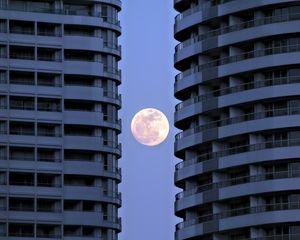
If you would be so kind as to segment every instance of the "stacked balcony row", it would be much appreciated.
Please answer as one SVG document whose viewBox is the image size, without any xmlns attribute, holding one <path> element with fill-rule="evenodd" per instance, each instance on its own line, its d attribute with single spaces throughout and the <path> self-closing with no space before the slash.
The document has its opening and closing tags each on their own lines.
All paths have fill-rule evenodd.
<svg viewBox="0 0 300 240">
<path fill-rule="evenodd" d="M 283 2 L 275 0 L 266 2 L 237 0 L 175 0 L 174 5 L 179 14 L 176 18 L 175 27 L 175 38 L 180 42 L 175 49 L 175 67 L 180 71 L 175 80 L 175 97 L 181 101 L 176 107 L 175 124 L 181 131 L 175 138 L 175 155 L 183 161 L 176 165 L 175 184 L 183 190 L 176 195 L 175 208 L 176 215 L 184 220 L 176 226 L 175 239 L 180 240 L 251 240 L 299 239 L 300 234 L 299 222 L 300 203 L 299 194 L 299 149 L 300 145 L 299 112 L 299 76 L 300 37 L 299 33 L 300 7 L 298 2 L 293 0 Z"/>
</svg>

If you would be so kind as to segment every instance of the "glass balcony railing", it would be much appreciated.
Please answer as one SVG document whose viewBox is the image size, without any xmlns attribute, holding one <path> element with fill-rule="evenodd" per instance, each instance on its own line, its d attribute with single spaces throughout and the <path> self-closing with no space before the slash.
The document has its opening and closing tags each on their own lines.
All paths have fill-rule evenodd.
<svg viewBox="0 0 300 240">
<path fill-rule="evenodd" d="M 39 111 L 54 112 L 60 112 L 62 111 L 61 106 L 60 104 L 43 103 L 38 103 L 37 106 L 37 110 Z"/>
<path fill-rule="evenodd" d="M 108 41 L 104 41 L 103 45 L 104 47 L 116 50 L 121 51 L 121 45 L 116 44 Z"/>
<path fill-rule="evenodd" d="M 37 135 L 38 136 L 53 137 L 60 137 L 63 135 L 59 132 L 51 131 L 46 131 L 38 130 Z"/>
<path fill-rule="evenodd" d="M 262 174 L 247 176 L 240 177 L 227 179 L 220 182 L 211 183 L 207 184 L 200 185 L 191 189 L 186 190 L 176 194 L 176 200 L 179 200 L 185 197 L 191 196 L 202 192 L 214 189 L 218 189 L 226 187 L 239 185 L 242 184 L 258 182 L 271 180 L 282 179 L 296 178 L 300 178 L 300 171 L 298 170 L 292 170 L 290 171 L 285 171 L 269 172 Z"/>
<path fill-rule="evenodd" d="M 104 96 L 109 98 L 116 99 L 120 101 L 121 101 L 121 94 L 116 93 L 116 92 L 104 90 L 103 93 Z"/>
<path fill-rule="evenodd" d="M 32 238 L 34 237 L 34 233 L 21 232 L 19 231 L 17 232 L 9 232 L 8 235 L 10 237 L 21 237 Z"/>
<path fill-rule="evenodd" d="M 26 180 L 22 181 L 18 181 L 12 180 L 10 182 L 9 180 L 9 185 L 22 186 L 34 186 L 34 182 L 32 181 L 24 181 Z"/>
<path fill-rule="evenodd" d="M 25 211 L 30 212 L 34 211 L 34 207 L 32 206 L 25 206 L 22 205 L 18 206 L 10 206 L 9 209 L 11 211 Z"/>
<path fill-rule="evenodd" d="M 34 29 L 25 29 L 19 28 L 17 29 L 10 29 L 10 33 L 15 34 L 20 34 L 33 35 L 35 34 Z"/>
<path fill-rule="evenodd" d="M 19 6 L 8 5 L 2 4 L 4 5 L 0 5 L 0 10 L 18 11 L 27 12 L 43 13 L 54 14 L 66 15 L 73 16 L 85 16 L 101 18 L 104 22 L 119 26 L 120 26 L 120 22 L 118 19 L 106 16 L 102 16 L 100 12 L 96 11 L 82 10 L 75 10 L 63 9 L 45 8 L 41 8 L 33 7 L 29 5 Z"/>
<path fill-rule="evenodd" d="M 204 2 L 195 6 L 192 7 L 177 15 L 176 17 L 176 21 L 178 21 L 192 14 L 209 8 L 219 5 L 224 4 L 228 2 L 235 1 L 233 0 L 214 0 L 212 1 Z M 174 0 L 174 1 L 176 5 L 179 1 L 180 2 L 184 0 Z"/>
<path fill-rule="evenodd" d="M 292 21 L 300 20 L 300 13 L 295 13 L 291 14 L 277 15 L 273 16 L 255 19 L 247 21 L 237 24 L 230 26 L 223 27 L 215 30 L 212 30 L 200 35 L 198 35 L 185 41 L 184 41 L 176 46 L 177 51 L 191 45 L 209 38 L 229 33 L 239 31 L 245 29 L 251 28 L 264 25 L 276 23 Z"/>
<path fill-rule="evenodd" d="M 224 157 L 237 154 L 250 152 L 255 151 L 259 151 L 263 150 L 276 148 L 291 147 L 296 147 L 300 146 L 300 139 L 286 139 L 288 140 L 274 141 L 268 141 L 260 143 L 248 145 L 242 145 L 237 147 L 229 148 L 219 151 L 208 153 L 201 154 L 195 157 L 181 162 L 177 164 L 176 165 L 176 169 L 178 170 L 183 168 L 189 166 L 200 163 L 200 162 L 209 161 L 220 158 L 220 157 Z"/>
<path fill-rule="evenodd" d="M 25 156 L 11 156 L 9 160 L 12 161 L 35 161 L 35 159 L 34 155 L 30 156 L 23 155 Z"/>
<path fill-rule="evenodd" d="M 176 140 L 178 140 L 191 135 L 194 134 L 201 132 L 205 130 L 221 127 L 248 121 L 257 120 L 266 118 L 282 116 L 299 115 L 300 113 L 300 108 L 284 108 L 280 109 L 277 109 L 264 111 L 241 115 L 236 117 L 229 118 L 216 121 L 213 121 L 203 125 L 197 126 L 195 128 L 191 128 L 180 133 L 175 136 Z"/>
<path fill-rule="evenodd" d="M 120 76 L 121 76 L 121 70 L 120 70 L 117 68 L 104 66 L 104 68 L 103 66 L 104 72 L 115 75 Z"/>
<path fill-rule="evenodd" d="M 202 71 L 207 69 L 216 67 L 232 63 L 240 62 L 240 61 L 261 57 L 268 56 L 278 54 L 297 52 L 299 52 L 300 50 L 300 44 L 296 44 L 294 45 L 285 45 L 278 47 L 267 48 L 248 52 L 238 55 L 230 56 L 222 58 L 191 68 L 180 73 L 176 76 L 176 82 L 177 82 L 185 77 L 189 76 L 196 73 L 200 73 Z"/>
<path fill-rule="evenodd" d="M 222 88 L 218 90 L 209 92 L 203 95 L 193 97 L 186 100 L 176 105 L 175 109 L 178 111 L 179 110 L 187 106 L 200 102 L 216 97 L 222 96 L 230 94 L 249 90 L 261 88 L 266 87 L 281 85 L 290 84 L 300 83 L 300 76 L 291 76 L 287 77 L 273 78 L 269 78 L 259 81 L 253 81 L 245 83 L 244 83 L 231 87 Z"/>
<path fill-rule="evenodd" d="M 268 204 L 252 207 L 240 208 L 222 212 L 221 213 L 205 215 L 200 217 L 182 222 L 176 225 L 177 230 L 185 228 L 194 225 L 206 222 L 212 221 L 216 221 L 221 219 L 239 216 L 243 215 L 254 214 L 260 213 L 277 211 L 292 210 L 299 210 L 300 208 L 300 202 L 283 202 L 285 203 L 272 204 Z"/>
<path fill-rule="evenodd" d="M 107 122 L 119 125 L 121 125 L 121 119 L 118 119 L 112 116 L 108 115 L 103 115 L 103 120 Z"/>
<path fill-rule="evenodd" d="M 300 233 L 298 233 L 293 234 L 287 234 L 266 236 L 254 238 L 248 238 L 244 240 L 296 240 L 300 239 Z"/>
<path fill-rule="evenodd" d="M 20 129 L 12 129 L 9 131 L 11 135 L 22 135 L 33 136 L 35 135 L 35 131 L 34 130 Z"/>
<path fill-rule="evenodd" d="M 37 238 L 41 238 L 56 239 L 61 239 L 62 235 L 54 233 L 38 233 L 37 231 L 36 236 Z"/>
<path fill-rule="evenodd" d="M 34 111 L 35 107 L 34 109 L 34 103 L 32 102 L 25 103 L 17 102 L 11 102 L 9 107 L 11 108 L 9 109 L 19 110 L 23 110 Z"/>
<path fill-rule="evenodd" d="M 35 85 L 35 83 L 34 79 L 27 79 L 23 78 L 25 79 L 12 79 L 10 80 L 10 84 L 21 85 Z"/>
<path fill-rule="evenodd" d="M 63 161 L 59 158 L 55 158 L 51 157 L 53 158 L 49 157 L 39 157 L 38 156 L 37 161 L 42 162 L 51 162 L 58 163 Z"/>
<path fill-rule="evenodd" d="M 10 59 L 14 59 L 29 60 L 35 60 L 35 56 L 32 54 L 24 54 L 20 52 L 19 53 L 15 52 L 11 52 L 9 56 Z"/>
</svg>

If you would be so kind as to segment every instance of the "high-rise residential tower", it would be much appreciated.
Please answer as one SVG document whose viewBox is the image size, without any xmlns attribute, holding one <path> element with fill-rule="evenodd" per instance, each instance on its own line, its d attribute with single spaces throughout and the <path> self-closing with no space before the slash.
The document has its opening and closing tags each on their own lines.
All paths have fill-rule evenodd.
<svg viewBox="0 0 300 240">
<path fill-rule="evenodd" d="M 118 211 L 121 201 L 118 187 L 121 177 L 118 161 L 121 155 L 121 147 L 117 140 L 122 126 L 117 115 L 121 105 L 121 100 L 118 90 L 121 75 L 117 65 L 121 55 L 118 39 L 121 30 L 117 15 L 121 8 L 121 0 L 0 0 L 0 177 L 0 239 L 20 239 L 117 240 L 121 227 Z"/>
<path fill-rule="evenodd" d="M 183 191 L 176 195 L 175 212 L 183 221 L 176 226 L 175 240 L 274 240 L 281 239 L 300 240 L 300 14 L 300 1 L 286 0 L 174 0 L 174 6 L 179 13 L 175 21 L 175 38 L 180 42 L 175 51 L 175 67 L 181 72 L 176 76 L 175 87 L 175 97 L 181 101 L 176 107 L 175 118 L 175 126 L 183 131 L 176 136 L 175 145 L 175 155 L 183 161 L 176 166 L 175 183 Z"/>
</svg>

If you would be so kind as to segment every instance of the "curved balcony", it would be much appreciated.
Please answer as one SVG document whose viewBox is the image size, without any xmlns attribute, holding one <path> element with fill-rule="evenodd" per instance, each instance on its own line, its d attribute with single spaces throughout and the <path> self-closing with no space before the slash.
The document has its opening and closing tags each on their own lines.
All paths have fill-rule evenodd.
<svg viewBox="0 0 300 240">
<path fill-rule="evenodd" d="M 33 182 L 32 184 L 31 182 L 31 186 L 26 185 L 25 187 L 23 183 L 14 182 L 15 185 L 12 185 L 2 186 L 1 193 L 4 194 L 5 192 L 9 192 L 13 195 L 32 195 L 32 193 L 37 193 L 42 196 L 54 196 L 52 197 L 62 196 L 62 192 L 63 190 L 61 186 L 61 185 L 50 187 L 45 186 L 45 187 L 34 186 Z"/>
<path fill-rule="evenodd" d="M 110 43 L 112 42 L 104 42 L 103 45 L 103 51 L 109 54 L 115 55 L 119 61 L 120 59 L 121 61 L 121 52 L 122 50 L 121 45 Z"/>
<path fill-rule="evenodd" d="M 298 170 L 292 170 L 290 171 L 280 171 L 268 173 L 240 177 L 228 179 L 218 182 L 201 185 L 198 186 L 176 194 L 176 200 L 179 200 L 196 194 L 215 189 L 219 189 L 227 187 L 239 185 L 249 183 L 256 183 L 266 181 L 270 181 L 280 179 L 287 179 L 300 178 L 300 171 Z"/>
<path fill-rule="evenodd" d="M 245 83 L 240 84 L 232 87 L 221 88 L 221 89 L 215 91 L 211 91 L 205 94 L 193 97 L 179 103 L 175 106 L 175 110 L 178 111 L 188 106 L 214 98 L 231 94 L 241 92 L 267 87 L 282 85 L 296 84 L 300 83 L 300 76 L 290 76 L 288 77 L 273 78 L 269 78 L 259 81 L 253 81 Z"/>
<path fill-rule="evenodd" d="M 64 98 L 67 99 L 74 99 L 83 100 L 81 99 L 87 100 L 101 102 L 106 102 L 115 105 L 119 108 L 120 108 L 121 104 L 121 95 L 117 93 L 110 91 L 104 90 L 103 88 L 93 85 L 95 86 L 87 86 L 69 85 L 65 85 L 63 88 Z"/>
<path fill-rule="evenodd" d="M 120 21 L 116 19 L 108 17 L 103 17 L 100 12 L 96 11 L 89 11 L 73 10 L 65 9 L 45 8 L 41 8 L 31 7 L 30 5 L 22 6 L 21 5 L 17 6 L 13 6 L 6 4 L 5 6 L 4 4 L 0 6 L 0 10 L 10 11 L 29 12 L 34 13 L 53 14 L 60 15 L 73 16 L 92 17 L 97 18 L 101 18 L 103 22 L 105 22 L 119 26 L 120 26 Z"/>
<path fill-rule="evenodd" d="M 76 199 L 94 201 L 99 201 L 106 202 L 118 205 L 120 208 L 121 204 L 121 193 L 117 192 L 114 192 L 105 190 L 99 186 L 78 186 L 64 185 L 63 190 L 65 199 L 69 200 Z"/>
<path fill-rule="evenodd" d="M 176 75 L 176 82 L 177 82 L 188 76 L 192 74 L 198 73 L 211 68 L 217 67 L 228 64 L 240 62 L 249 59 L 257 58 L 265 56 L 295 52 L 299 52 L 300 50 L 300 45 L 296 44 L 298 45 L 288 45 L 279 47 L 267 48 L 260 50 L 256 50 L 237 55 L 221 58 L 217 60 L 206 63 L 184 71 L 183 72 Z"/>
<path fill-rule="evenodd" d="M 38 167 L 39 170 L 44 171 L 54 171 L 59 172 L 61 169 L 61 164 L 62 160 L 59 158 L 38 158 L 36 161 L 34 157 L 28 157 L 24 156 L 22 157 L 17 157 L 19 158 L 14 157 L 10 157 L 9 159 L 5 158 L 1 158 L 0 163 L 0 167 L 5 168 L 9 168 L 9 167 L 20 170 L 33 169 L 33 168 Z"/>
<path fill-rule="evenodd" d="M 64 145 L 66 149 L 76 149 L 81 150 L 102 151 L 111 153 L 116 154 L 119 158 L 121 155 L 121 144 L 120 144 L 116 141 L 112 141 L 106 140 L 99 136 L 79 136 L 73 135 L 68 136 L 64 135 L 63 138 Z"/>
<path fill-rule="evenodd" d="M 217 202 L 225 202 L 231 199 L 239 199 L 245 197 L 265 195 L 272 194 L 279 194 L 282 192 L 296 192 L 299 188 L 299 176 L 294 176 L 283 178 L 272 179 L 271 173 L 270 175 L 270 179 L 260 179 L 259 181 L 247 182 L 242 183 L 242 178 L 240 183 L 230 186 L 226 186 L 218 188 L 209 189 L 204 191 L 181 198 L 176 200 L 175 205 L 175 212 L 178 217 L 183 217 L 186 210 L 191 210 L 200 205 Z"/>
<path fill-rule="evenodd" d="M 186 167 L 198 164 L 198 163 L 211 161 L 223 157 L 249 152 L 254 152 L 263 150 L 268 149 L 280 148 L 300 146 L 300 139 L 290 139 L 292 140 L 272 141 L 268 141 L 260 143 L 254 144 L 245 145 L 237 147 L 232 148 L 228 148 L 224 150 L 219 151 L 210 153 L 202 154 L 193 158 L 183 161 L 177 164 L 176 165 L 176 170 L 179 170 Z"/>
<path fill-rule="evenodd" d="M 65 49 L 80 50 L 99 52 L 113 55 L 117 58 L 118 62 L 121 58 L 121 46 L 117 44 L 115 44 L 108 42 L 107 41 L 103 42 L 103 39 L 95 34 L 82 34 L 78 33 L 72 34 L 68 33 L 64 33 L 64 34 L 60 40 L 59 44 L 62 44 Z M 37 43 L 42 43 L 46 40 L 45 38 L 41 38 Z"/>
<path fill-rule="evenodd" d="M 104 222 L 103 220 L 103 225 L 107 228 L 113 228 L 117 230 L 119 232 L 121 231 L 122 227 L 122 223 L 121 218 L 113 217 L 108 217 L 110 218 L 106 218 Z"/>
<path fill-rule="evenodd" d="M 39 209 L 35 212 L 34 209 L 27 208 L 21 207 L 23 208 L 9 208 L 9 214 L 11 219 L 17 219 L 23 221 L 43 221 L 56 223 L 60 224 L 63 220 L 63 218 L 61 214 L 63 212 L 60 210 L 43 210 Z"/>
<path fill-rule="evenodd" d="M 103 65 L 99 60 L 98 62 L 96 61 L 90 60 L 92 61 L 82 60 L 78 60 L 74 59 L 74 60 L 69 59 L 65 59 L 63 63 L 64 66 L 63 67 L 65 70 L 65 74 L 70 74 L 70 75 L 74 74 L 83 75 L 91 75 L 98 76 L 100 77 L 104 75 L 103 72 Z"/>
<path fill-rule="evenodd" d="M 176 140 L 178 140 L 191 135 L 202 132 L 209 129 L 217 128 L 238 123 L 250 121 L 262 119 L 282 116 L 299 115 L 300 113 L 300 108 L 281 108 L 283 109 L 278 109 L 259 112 L 252 113 L 250 114 L 246 114 L 231 118 L 224 119 L 217 121 L 213 121 L 203 125 L 197 126 L 195 128 L 191 128 L 182 132 L 177 134 L 175 137 Z"/>
<path fill-rule="evenodd" d="M 34 57 L 17 56 L 17 58 L 9 58 L 5 55 L 0 55 L 0 66 L 5 67 L 9 64 L 12 68 L 20 69 L 20 68 L 32 70 L 32 66 L 34 66 L 38 69 L 47 69 L 50 71 L 56 72 L 61 71 L 61 68 L 62 62 L 60 58 L 54 59 L 47 58 L 42 59 L 42 58 L 35 60 Z M 13 61 L 10 60 L 13 59 Z"/>
<path fill-rule="evenodd" d="M 65 159 L 63 164 L 64 168 L 64 172 L 65 174 L 84 175 L 97 176 L 110 178 L 115 179 L 119 182 L 121 182 L 121 170 L 120 168 L 116 168 L 109 170 L 110 169 L 105 169 L 102 163 L 98 162 L 88 161 L 81 159 L 73 159 L 71 160 Z"/>
<path fill-rule="evenodd" d="M 238 12 L 246 11 L 250 9 L 261 8 L 267 5 L 276 4 L 280 4 L 283 2 L 280 0 L 273 0 L 270 2 L 262 2 L 258 0 L 252 0 L 251 2 L 246 0 L 239 0 L 238 5 L 235 0 L 214 1 L 210 1 L 206 3 L 202 3 L 198 5 L 191 7 L 191 3 L 186 1 L 182 0 L 178 2 L 180 2 L 182 7 L 178 8 L 178 12 L 182 9 L 184 10 L 176 16 L 175 21 L 175 37 L 180 38 L 179 34 L 182 32 L 188 32 L 191 27 L 203 22 L 208 21 L 214 18 L 220 17 Z M 287 1 L 291 3 L 298 1 L 294 0 Z M 175 5 L 176 9 L 179 5 Z"/>
<path fill-rule="evenodd" d="M 117 130 L 118 135 L 119 134 L 121 133 L 122 123 L 121 119 L 116 119 L 113 117 L 108 115 L 104 115 L 103 117 L 104 121 L 103 127 L 104 125 L 105 127 Z"/>
<path fill-rule="evenodd" d="M 209 31 L 205 33 L 194 37 L 184 41 L 178 44 L 175 48 L 177 52 L 183 49 L 192 45 L 200 42 L 206 39 L 226 34 L 228 33 L 240 31 L 244 29 L 252 28 L 269 24 L 279 23 L 300 20 L 300 13 L 295 13 L 291 14 L 287 14 L 268 17 L 260 18 L 244 22 L 230 26 L 228 26 L 214 30 Z M 175 53 L 175 61 L 176 65 L 177 57 L 178 53 Z M 196 52 L 193 53 L 196 54 Z"/>
<path fill-rule="evenodd" d="M 106 3 L 110 5 L 113 5 L 117 7 L 118 11 L 122 10 L 121 9 L 122 4 L 121 0 L 97 0 L 94 2 Z"/>
<path fill-rule="evenodd" d="M 117 68 L 109 67 L 104 66 L 104 71 L 103 76 L 114 80 L 117 80 L 117 83 L 118 85 L 121 84 L 121 70 Z"/>
<path fill-rule="evenodd" d="M 120 230 L 121 226 L 121 218 L 114 217 L 110 216 L 109 217 L 103 216 L 103 212 L 87 211 L 64 211 L 64 224 L 68 225 L 97 226 L 108 228 L 114 228 L 118 230 Z M 85 218 L 81 218 L 84 213 Z"/>
<path fill-rule="evenodd" d="M 93 111 L 73 110 L 67 110 L 63 112 L 64 123 L 67 124 L 77 124 L 84 125 L 101 126 L 117 130 L 118 134 L 121 131 L 122 125 L 121 119 L 116 119 L 111 116 L 107 115 L 103 115 L 103 113 L 101 112 Z"/>
<path fill-rule="evenodd" d="M 113 101 L 117 106 L 119 110 L 120 108 L 122 103 L 122 99 L 121 94 L 115 93 L 117 92 L 109 91 L 104 90 L 103 92 L 103 96 L 110 100 L 110 102 Z"/>
<path fill-rule="evenodd" d="M 220 213 L 207 215 L 198 217 L 198 218 L 193 219 L 182 222 L 176 225 L 176 230 L 178 230 L 202 223 L 213 221 L 218 221 L 222 219 L 235 217 L 245 215 L 262 213 L 279 211 L 296 210 L 300 210 L 300 202 L 285 202 L 287 203 L 268 204 L 251 207 L 237 209 L 226 211 Z M 251 223 L 247 223 L 246 225 L 251 225 Z"/>
</svg>

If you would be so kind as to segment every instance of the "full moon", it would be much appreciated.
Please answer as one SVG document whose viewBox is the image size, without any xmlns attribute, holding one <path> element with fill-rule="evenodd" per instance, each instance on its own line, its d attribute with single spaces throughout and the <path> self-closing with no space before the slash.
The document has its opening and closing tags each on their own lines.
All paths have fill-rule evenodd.
<svg viewBox="0 0 300 240">
<path fill-rule="evenodd" d="M 153 146 L 157 145 L 161 143 L 165 140 L 168 135 L 169 131 L 169 124 L 168 120 L 164 114 L 160 111 L 156 109 L 152 108 L 146 108 L 136 113 L 131 122 L 131 130 L 133 135 L 138 142 L 145 145 L 149 146 Z"/>
</svg>

